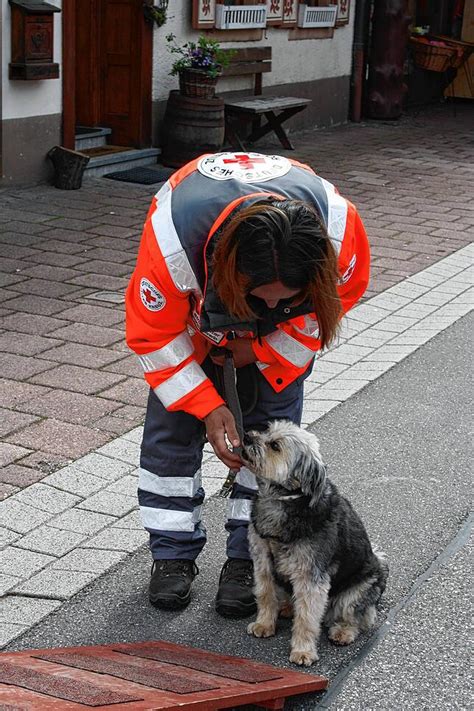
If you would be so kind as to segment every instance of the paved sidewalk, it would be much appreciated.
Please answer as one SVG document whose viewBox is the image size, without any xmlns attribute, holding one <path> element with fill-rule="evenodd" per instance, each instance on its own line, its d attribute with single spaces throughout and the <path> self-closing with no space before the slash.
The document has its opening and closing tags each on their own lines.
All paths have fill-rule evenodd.
<svg viewBox="0 0 474 711">
<path fill-rule="evenodd" d="M 0 591 L 7 594 L 5 612 L 0 617 L 0 645 L 19 635 L 136 550 L 148 539 L 138 517 L 136 495 L 141 427 L 137 427 L 98 449 L 11 496 L 2 505 L 3 542 L 6 546 L 0 559 Z M 354 308 L 346 320 L 339 344 L 320 357 L 306 382 L 302 423 L 309 426 L 384 374 L 438 334 L 470 312 L 473 306 L 472 271 L 474 248 L 468 246 Z M 218 492 L 228 472 L 206 444 L 202 470 L 202 482 L 207 498 Z"/>
<path fill-rule="evenodd" d="M 0 480 L 5 498 L 1 516 L 4 527 L 0 543 L 6 546 L 0 568 L 0 593 L 7 593 L 0 645 L 18 636 L 139 547 L 146 539 L 136 513 L 136 470 L 147 389 L 135 360 L 123 343 L 123 292 L 133 266 L 143 220 L 156 187 L 130 186 L 103 179 L 87 182 L 81 191 L 63 192 L 47 186 L 0 192 L 0 294 L 0 374 Z M 366 301 L 351 312 L 339 345 L 321 358 L 307 383 L 303 422 L 308 426 L 373 381 L 472 309 L 472 230 L 474 211 L 468 173 L 471 167 L 468 127 L 472 112 L 463 106 L 456 117 L 442 109 L 424 117 L 408 118 L 399 123 L 372 123 L 298 135 L 295 155 L 333 182 L 359 207 L 369 232 L 373 256 L 373 277 Z M 207 446 L 203 472 L 208 496 L 220 488 L 225 471 Z"/>
<path fill-rule="evenodd" d="M 5 498 L 133 428 L 142 421 L 147 390 L 135 357 L 129 354 L 123 340 L 123 293 L 134 264 L 141 229 L 155 186 L 138 186 L 102 179 L 87 181 L 80 191 L 61 191 L 49 186 L 0 191 L 0 438 L 1 493 Z M 369 232 L 373 256 L 372 279 L 367 297 L 375 295 L 469 243 L 473 235 L 472 171 L 472 107 L 460 106 L 455 117 L 449 107 L 441 107 L 417 118 L 408 117 L 399 122 L 375 122 L 301 134 L 294 138 L 298 149 L 290 155 L 310 163 L 317 172 L 335 183 L 343 194 L 357 204 Z M 274 144 L 265 151 L 283 152 Z"/>
<path fill-rule="evenodd" d="M 320 660 L 306 672 L 329 676 L 329 694 L 297 697 L 284 706 L 287 711 L 308 711 L 325 707 L 342 711 L 404 711 L 468 709 L 472 693 L 467 645 L 469 578 L 466 574 L 468 522 L 472 460 L 470 430 L 472 395 L 469 385 L 473 315 L 462 318 L 310 427 L 318 435 L 331 477 L 362 518 L 373 543 L 387 554 L 391 574 L 377 614 L 380 627 L 344 649 L 330 644 L 324 631 L 320 643 Z M 149 605 L 147 591 L 151 559 L 146 545 L 7 646 L 9 650 L 141 641 L 159 639 L 295 669 L 288 661 L 291 621 L 281 620 L 275 638 L 257 640 L 246 634 L 247 621 L 225 619 L 216 614 L 214 602 L 221 566 L 225 559 L 226 501 L 213 496 L 205 502 L 203 514 L 209 540 L 198 560 L 200 573 L 194 582 L 190 606 L 177 613 L 159 610 Z M 11 622 L 25 623 L 27 616 L 18 597 L 16 606 L 8 605 Z M 30 599 L 31 609 L 39 617 L 41 601 Z"/>
</svg>

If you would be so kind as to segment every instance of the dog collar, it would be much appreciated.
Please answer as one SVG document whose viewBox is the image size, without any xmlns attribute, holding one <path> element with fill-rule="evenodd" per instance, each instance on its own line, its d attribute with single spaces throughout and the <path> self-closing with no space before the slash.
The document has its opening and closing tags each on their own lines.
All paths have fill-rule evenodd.
<svg viewBox="0 0 474 711">
<path fill-rule="evenodd" d="M 277 497 L 276 498 L 277 500 L 284 501 L 295 500 L 299 498 L 301 498 L 305 495 L 301 492 L 299 493 L 294 493 L 284 494 Z"/>
</svg>

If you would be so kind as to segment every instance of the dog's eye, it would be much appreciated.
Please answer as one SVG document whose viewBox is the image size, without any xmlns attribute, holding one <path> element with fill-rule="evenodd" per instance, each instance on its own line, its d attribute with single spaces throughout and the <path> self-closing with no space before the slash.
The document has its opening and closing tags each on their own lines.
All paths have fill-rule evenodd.
<svg viewBox="0 0 474 711">
<path fill-rule="evenodd" d="M 270 445 L 271 449 L 276 452 L 280 452 L 280 446 L 278 442 L 274 441 L 270 443 Z"/>
</svg>

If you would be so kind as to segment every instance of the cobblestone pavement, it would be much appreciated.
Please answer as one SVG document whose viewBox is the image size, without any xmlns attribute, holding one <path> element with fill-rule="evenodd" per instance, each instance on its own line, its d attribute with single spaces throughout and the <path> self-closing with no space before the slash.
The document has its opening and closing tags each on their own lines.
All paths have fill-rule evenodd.
<svg viewBox="0 0 474 711">
<path fill-rule="evenodd" d="M 123 340 L 123 305 L 100 300 L 100 292 L 112 292 L 112 298 L 122 296 L 134 264 L 141 229 L 155 186 L 132 186 L 104 179 L 87 181 L 80 191 L 61 191 L 49 186 L 0 191 L 0 376 L 1 491 L 4 498 L 133 428 L 143 417 L 146 389 L 136 358 L 129 354 Z M 369 232 L 373 257 L 372 278 L 368 298 L 467 244 L 472 237 L 473 205 L 467 193 L 472 169 L 469 123 L 474 112 L 462 106 L 456 116 L 446 107 L 423 117 L 408 118 L 399 123 L 354 124 L 330 130 L 305 133 L 295 137 L 295 157 L 308 162 L 358 206 Z"/>
<path fill-rule="evenodd" d="M 144 544 L 147 538 L 138 517 L 136 497 L 139 448 L 143 428 L 139 426 L 26 488 L 10 496 L 2 505 L 2 542 L 5 547 L 0 558 L 0 594 L 7 594 L 0 613 L 0 647 L 19 636 Z M 313 423 L 381 376 L 439 333 L 467 314 L 473 307 L 472 268 L 474 249 L 469 245 L 354 308 L 346 320 L 339 344 L 319 358 L 313 372 L 306 382 L 302 422 L 305 426 Z M 227 473 L 225 467 L 206 445 L 202 469 L 202 483 L 208 498 L 220 489 Z"/>
<path fill-rule="evenodd" d="M 4 552 L 0 578 L 9 608 L 3 640 L 10 640 L 136 548 L 145 539 L 135 512 L 136 462 L 147 389 L 135 360 L 123 343 L 123 292 L 134 264 L 141 227 L 156 186 L 129 186 L 103 179 L 86 181 L 81 191 L 63 192 L 47 186 L 0 191 L 0 301 L 0 485 L 5 501 L 2 515 Z M 462 105 L 455 116 L 447 107 L 394 123 L 373 123 L 300 134 L 293 138 L 298 149 L 290 155 L 309 163 L 358 206 L 369 233 L 373 257 L 373 276 L 366 302 L 352 312 L 339 346 L 323 357 L 308 384 L 304 420 L 307 425 L 352 395 L 472 308 L 468 290 L 473 281 L 468 271 L 474 212 L 469 174 L 472 170 L 471 109 Z M 220 486 L 222 467 L 207 450 L 207 492 L 213 494 Z M 264 151 L 282 153 L 276 145 L 266 146 Z"/>
</svg>

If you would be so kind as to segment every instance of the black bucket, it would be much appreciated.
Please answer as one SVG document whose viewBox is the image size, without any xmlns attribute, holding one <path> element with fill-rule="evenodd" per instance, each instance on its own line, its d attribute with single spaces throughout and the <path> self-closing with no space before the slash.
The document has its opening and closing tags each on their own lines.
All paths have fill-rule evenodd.
<svg viewBox="0 0 474 711">
<path fill-rule="evenodd" d="M 81 189 L 83 174 L 85 169 L 90 159 L 90 157 L 82 153 L 65 148 L 61 146 L 55 146 L 46 154 L 53 164 L 55 172 L 54 179 L 54 183 L 55 187 L 65 190 Z"/>
</svg>

